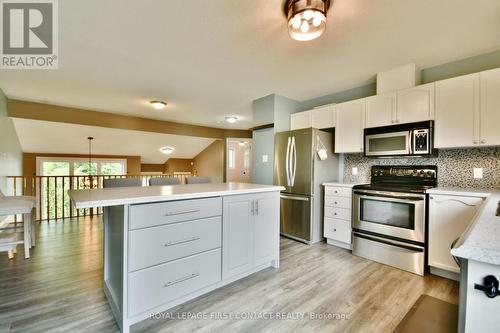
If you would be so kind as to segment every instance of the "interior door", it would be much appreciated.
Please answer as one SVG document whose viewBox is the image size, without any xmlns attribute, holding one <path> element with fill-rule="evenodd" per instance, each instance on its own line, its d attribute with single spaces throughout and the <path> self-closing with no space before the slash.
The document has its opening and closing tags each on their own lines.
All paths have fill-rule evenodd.
<svg viewBox="0 0 500 333">
<path fill-rule="evenodd" d="M 290 188 L 289 183 L 289 160 L 288 160 L 291 143 L 290 132 L 281 132 L 276 134 L 274 139 L 275 141 L 275 149 L 274 156 L 275 154 L 274 169 L 274 184 L 280 186 L 284 186 L 288 192 Z"/>
<path fill-rule="evenodd" d="M 313 177 L 313 157 L 312 153 L 313 139 L 313 131 L 312 127 L 307 129 L 291 131 L 291 155 L 290 160 L 291 186 L 289 192 L 294 194 L 311 195 L 313 191 L 312 181 Z"/>
<path fill-rule="evenodd" d="M 280 199 L 281 203 L 280 204 L 280 232 L 284 235 L 306 241 L 311 241 L 311 217 L 312 197 L 291 195 L 287 194 L 281 194 Z"/>
</svg>

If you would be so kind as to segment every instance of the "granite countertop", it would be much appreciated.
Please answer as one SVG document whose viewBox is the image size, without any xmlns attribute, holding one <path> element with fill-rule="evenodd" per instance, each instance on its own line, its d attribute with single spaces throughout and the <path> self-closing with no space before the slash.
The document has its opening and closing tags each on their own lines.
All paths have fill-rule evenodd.
<svg viewBox="0 0 500 333">
<path fill-rule="evenodd" d="M 484 197 L 485 199 L 478 212 L 451 251 L 452 255 L 462 258 L 491 264 L 500 265 L 500 217 L 496 216 L 497 207 L 500 200 L 500 190 L 491 189 L 487 190 L 452 188 L 438 188 L 427 190 L 427 193 L 433 194 L 454 195 Z"/>
<path fill-rule="evenodd" d="M 367 183 L 359 182 L 361 183 L 355 182 L 346 182 L 338 181 L 336 182 L 325 182 L 321 184 L 324 186 L 334 186 L 345 187 L 349 187 L 351 188 L 356 185 L 366 184 Z"/>
<path fill-rule="evenodd" d="M 286 188 L 278 186 L 241 183 L 212 183 L 208 184 L 195 184 L 162 186 L 130 187 L 76 190 L 71 190 L 68 192 L 76 209 L 86 208 L 146 203 L 177 200 L 242 194 L 281 191 Z"/>
</svg>

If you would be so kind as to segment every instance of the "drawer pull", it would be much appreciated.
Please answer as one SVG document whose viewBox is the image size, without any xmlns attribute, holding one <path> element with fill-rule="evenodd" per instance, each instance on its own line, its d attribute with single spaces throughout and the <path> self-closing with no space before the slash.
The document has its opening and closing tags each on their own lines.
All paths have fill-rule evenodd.
<svg viewBox="0 0 500 333">
<path fill-rule="evenodd" d="M 164 215 L 167 216 L 172 216 L 186 214 L 199 212 L 201 210 L 199 209 L 193 209 L 191 210 L 182 211 L 172 212 L 168 212 Z"/>
<path fill-rule="evenodd" d="M 336 201 L 333 203 L 337 205 L 339 203 Z"/>
<path fill-rule="evenodd" d="M 336 190 L 333 191 L 335 192 L 333 193 L 338 194 L 338 191 Z"/>
<path fill-rule="evenodd" d="M 199 276 L 201 274 L 197 273 L 193 273 L 185 277 L 180 278 L 176 280 L 170 281 L 164 284 L 164 287 L 168 287 L 185 281 L 192 279 Z"/>
<path fill-rule="evenodd" d="M 337 213 L 335 211 L 334 215 L 337 216 Z"/>
<path fill-rule="evenodd" d="M 195 241 L 200 240 L 200 237 L 193 237 L 191 238 L 178 241 L 171 241 L 164 244 L 164 247 L 167 247 L 180 244 L 191 242 Z"/>
</svg>

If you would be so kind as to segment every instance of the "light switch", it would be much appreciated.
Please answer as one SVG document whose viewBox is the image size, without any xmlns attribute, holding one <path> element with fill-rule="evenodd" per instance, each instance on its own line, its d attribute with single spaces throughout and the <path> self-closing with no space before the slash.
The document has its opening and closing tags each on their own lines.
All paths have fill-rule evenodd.
<svg viewBox="0 0 500 333">
<path fill-rule="evenodd" d="M 267 163 L 268 161 L 268 155 L 262 155 L 262 161 L 263 163 Z"/>
<path fill-rule="evenodd" d="M 483 177 L 483 169 L 481 168 L 473 168 L 473 175 L 474 179 L 482 179 Z"/>
<path fill-rule="evenodd" d="M 358 168 L 356 167 L 352 167 L 352 175 L 358 175 Z"/>
</svg>

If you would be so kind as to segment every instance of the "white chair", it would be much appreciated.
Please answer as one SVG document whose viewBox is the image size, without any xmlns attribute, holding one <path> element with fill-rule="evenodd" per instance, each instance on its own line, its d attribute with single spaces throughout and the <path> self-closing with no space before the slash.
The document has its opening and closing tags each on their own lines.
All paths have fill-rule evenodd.
<svg viewBox="0 0 500 333">
<path fill-rule="evenodd" d="M 24 218 L 23 228 L 24 230 L 24 235 L 23 240 L 18 240 L 17 235 L 10 233 L 1 233 L 4 234 L 0 238 L 0 251 L 9 251 L 9 258 L 11 258 L 12 254 L 16 252 L 16 246 L 23 243 L 25 251 L 25 258 L 30 258 L 30 248 L 35 246 L 34 210 L 35 206 L 35 198 L 27 196 L 4 196 L 3 193 L 0 197 L 0 216 L 18 215 L 22 214 Z"/>
</svg>

